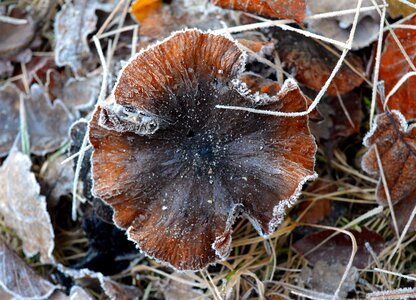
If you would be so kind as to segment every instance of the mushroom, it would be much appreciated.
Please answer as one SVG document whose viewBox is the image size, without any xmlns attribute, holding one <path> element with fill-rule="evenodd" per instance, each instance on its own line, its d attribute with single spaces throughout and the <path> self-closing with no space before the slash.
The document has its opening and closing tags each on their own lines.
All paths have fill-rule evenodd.
<svg viewBox="0 0 416 300">
<path fill-rule="evenodd" d="M 267 101 L 261 101 L 260 96 L 254 97 L 239 78 L 244 69 L 245 55 L 236 42 L 225 36 L 193 29 L 175 33 L 167 39 L 140 52 L 125 65 L 114 88 L 111 102 L 98 105 L 90 122 L 89 139 L 94 149 L 92 157 L 93 193 L 114 208 L 114 223 L 126 231 L 129 238 L 147 255 L 180 270 L 198 270 L 227 257 L 230 251 L 232 225 L 238 213 L 248 218 L 262 236 L 271 235 L 284 217 L 286 208 L 293 204 L 305 182 L 315 177 L 314 164 L 316 145 L 308 127 L 308 117 L 279 117 L 255 114 L 243 111 L 217 109 L 216 104 L 224 104 L 289 112 L 306 110 L 306 100 L 294 81 L 287 80 L 280 91 Z"/>
</svg>

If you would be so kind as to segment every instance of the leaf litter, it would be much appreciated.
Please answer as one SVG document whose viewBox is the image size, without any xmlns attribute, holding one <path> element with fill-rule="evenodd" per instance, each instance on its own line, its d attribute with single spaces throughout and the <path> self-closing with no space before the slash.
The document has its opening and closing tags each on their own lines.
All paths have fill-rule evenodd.
<svg viewBox="0 0 416 300">
<path fill-rule="evenodd" d="M 399 18 L 412 12 L 414 1 L 390 1 L 387 9 L 381 2 L 357 1 L 350 6 L 338 7 L 342 2 L 329 1 L 315 11 L 310 9 L 312 1 L 292 1 L 291 5 L 301 7 L 297 16 L 286 14 L 291 20 L 273 20 L 276 16 L 265 15 L 266 0 L 250 7 L 243 1 L 231 7 L 239 10 L 223 9 L 206 0 L 183 0 L 170 3 L 162 1 L 135 2 L 139 10 L 126 1 L 64 1 L 51 6 L 50 1 L 22 2 L 19 8 L 27 14 L 20 21 L 13 19 L 9 2 L 0 5 L 0 25 L 26 21 L 34 17 L 37 29 L 30 43 L 23 36 L 17 36 L 22 45 L 0 59 L 0 99 L 2 103 L 0 136 L 2 157 L 7 155 L 14 142 L 23 142 L 22 152 L 29 153 L 27 146 L 32 146 L 32 157 L 25 155 L 24 177 L 35 179 L 37 190 L 34 198 L 46 200 L 55 235 L 55 248 L 53 259 L 67 267 L 58 271 L 42 263 L 41 254 L 27 259 L 36 271 L 54 286 L 66 286 L 65 291 L 54 292 L 52 297 L 74 298 L 78 291 L 86 300 L 106 296 L 130 299 L 137 297 L 161 299 L 168 297 L 169 287 L 177 286 L 185 298 L 197 291 L 200 299 L 260 299 L 291 298 L 301 295 L 308 298 L 397 298 L 412 295 L 410 267 L 413 263 L 412 250 L 414 246 L 413 226 L 415 213 L 412 192 L 398 198 L 394 186 L 389 192 L 392 173 L 386 165 L 401 165 L 403 156 L 407 153 L 400 144 L 401 139 L 412 141 L 403 122 L 397 125 L 400 138 L 396 143 L 396 158 L 386 164 L 385 157 L 376 158 L 378 169 L 369 175 L 361 171 L 358 162 L 366 149 L 360 143 L 371 126 L 370 136 L 378 130 L 367 121 L 375 114 L 374 106 L 381 112 L 386 99 L 388 107 L 399 110 L 411 123 L 413 105 L 406 90 L 411 88 L 413 48 L 408 46 L 406 38 L 412 27 L 411 18 Z M 229 258 L 200 272 L 183 276 L 132 249 L 124 253 L 122 242 L 127 240 L 123 233 L 113 225 L 111 209 L 91 193 L 92 184 L 89 161 L 92 149 L 88 142 L 83 146 L 86 126 L 75 125 L 78 137 L 67 154 L 69 125 L 81 117 L 90 120 L 97 98 L 111 104 L 111 91 L 117 74 L 128 58 L 154 42 L 185 26 L 216 30 L 236 38 L 262 42 L 241 43 L 249 53 L 245 79 L 235 85 L 242 94 L 250 90 L 257 95 L 251 99 L 272 101 L 286 78 L 294 78 L 299 84 L 311 110 L 320 102 L 315 116 L 310 115 L 311 122 L 320 123 L 316 172 L 337 189 L 323 194 L 318 190 L 305 190 L 299 209 L 305 203 L 326 203 L 332 205 L 321 207 L 325 212 L 317 218 L 302 219 L 315 224 L 300 224 L 293 213 L 286 216 L 277 230 L 266 239 L 256 233 L 256 226 L 239 217 L 235 220 Z M 347 229 L 353 240 L 339 244 L 339 251 L 324 256 L 332 263 L 321 260 L 308 267 L 308 256 L 294 254 L 291 246 L 308 237 L 303 228 L 315 228 L 317 222 L 337 231 Z M 25 256 L 24 246 L 27 241 L 3 217 L 0 221 L 0 235 L 21 256 Z M 110 286 L 116 285 L 114 294 L 107 292 L 98 278 L 87 279 L 77 274 L 75 268 L 87 267 L 99 274 L 99 266 L 111 266 L 104 273 L 112 275 Z M 385 240 L 381 248 L 373 244 L 363 250 L 363 241 L 370 241 L 372 236 L 361 237 L 354 232 L 364 233 L 368 229 Z M 20 100 L 23 96 L 25 110 L 36 111 L 36 122 L 26 117 L 26 130 L 19 119 L 21 114 Z M 390 205 L 380 200 L 382 183 L 375 185 L 383 175 L 388 188 L 383 191 L 392 195 Z M 70 217 L 70 200 L 74 191 L 79 219 L 73 223 Z M 384 138 L 374 143 L 382 148 L 397 136 L 384 133 Z M 81 168 L 73 180 L 71 169 L 81 155 Z M 388 17 L 380 29 L 380 16 L 385 9 L 394 19 Z M 309 269 L 312 275 L 301 283 L 300 273 Z M 366 261 L 366 267 L 356 269 L 356 258 Z M 316 24 L 333 24 L 328 33 Z M 393 211 L 400 231 L 398 235 L 392 222 Z M 2 170 L 10 167 L 9 156 L 3 162 Z M 410 59 L 403 54 L 397 41 L 401 42 Z M 354 41 L 347 41 L 348 35 L 355 31 Z M 40 134 L 42 128 L 50 132 L 50 137 Z M 312 253 L 328 250 L 325 244 Z M 355 243 L 359 251 L 351 257 L 352 250 Z M 327 153 L 327 140 L 331 145 L 331 157 Z M 378 37 L 380 42 L 379 53 L 374 42 Z M 131 111 L 125 110 L 122 117 L 131 116 Z M 379 79 L 386 81 L 384 93 Z M 342 264 L 332 261 L 342 256 Z M 361 6 L 359 15 L 355 15 L 357 5 Z M 399 64 L 388 62 L 398 57 Z M 388 31 L 386 40 L 380 35 Z M 279 6 L 276 12 L 286 12 Z M 87 10 L 78 10 L 84 4 Z M 38 182 L 42 183 L 41 196 Z M 350 48 L 358 50 L 348 54 Z M 313 208 L 305 208 L 313 214 Z"/>
</svg>

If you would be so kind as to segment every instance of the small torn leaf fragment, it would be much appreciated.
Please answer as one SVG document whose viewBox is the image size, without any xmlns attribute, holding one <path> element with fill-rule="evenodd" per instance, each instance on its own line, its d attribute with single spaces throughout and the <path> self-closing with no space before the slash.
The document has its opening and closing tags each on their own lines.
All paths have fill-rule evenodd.
<svg viewBox="0 0 416 300">
<path fill-rule="evenodd" d="M 411 14 L 416 12 L 416 9 L 398 0 L 387 0 L 389 7 L 388 5 L 388 9 L 389 15 L 393 18 L 397 18 L 401 16 L 405 17 Z M 412 4 L 416 4 L 416 0 L 406 0 Z"/>
<path fill-rule="evenodd" d="M 291 31 L 273 30 L 273 37 L 277 40 L 276 49 L 282 62 L 284 67 L 291 73 L 292 73 L 298 82 L 315 91 L 320 91 L 322 87 L 329 77 L 339 58 L 312 39 Z M 364 76 L 359 76 L 348 66 L 344 63 L 332 81 L 327 90 L 328 96 L 337 96 L 337 90 L 340 95 L 351 91 L 362 84 L 364 80 Z M 359 74 L 364 74 L 363 62 L 359 56 L 349 53 L 346 59 Z"/>
<path fill-rule="evenodd" d="M 6 156 L 12 147 L 13 144 L 19 131 L 19 100 L 21 96 L 23 96 L 19 89 L 13 84 L 9 83 L 2 86 L 0 86 L 0 129 L 1 127 L 0 136 L 0 157 Z"/>
<path fill-rule="evenodd" d="M 414 171 L 416 167 L 416 128 L 414 125 L 408 126 L 404 116 L 398 111 L 393 110 L 376 116 L 373 127 L 369 132 L 364 139 L 364 145 L 369 148 L 368 152 L 362 157 L 362 169 L 372 175 L 380 176 L 380 171 L 375 148 L 377 147 L 388 188 L 391 200 L 394 205 L 394 209 L 399 230 L 402 231 L 408 220 L 411 212 L 416 203 L 416 174 Z M 379 203 L 384 206 L 388 206 L 388 201 L 384 185 L 380 177 L 376 192 L 376 198 Z M 410 228 L 411 232 L 416 230 L 416 220 L 413 220 Z"/>
<path fill-rule="evenodd" d="M 384 80 L 385 91 L 385 95 L 388 95 L 395 85 L 409 72 L 413 71 L 411 67 L 405 58 L 396 42 L 391 34 L 388 34 L 384 45 L 384 49 L 381 56 L 380 67 L 380 80 Z M 404 83 L 388 102 L 388 106 L 391 110 L 396 109 L 400 111 L 404 115 L 407 120 L 411 120 L 416 119 L 416 94 L 415 89 L 416 81 L 416 77 L 414 76 L 407 79 Z M 413 64 L 416 64 L 416 32 L 414 29 L 396 28 L 394 32 Z M 403 23 L 405 25 L 416 25 L 416 16 Z M 381 102 L 377 101 L 378 107 L 380 111 L 384 111 Z"/>
<path fill-rule="evenodd" d="M 348 40 L 355 15 L 354 13 L 328 18 L 324 18 L 309 20 L 308 23 L 310 29 L 327 37 L 344 43 Z M 380 15 L 376 9 L 373 10 L 360 12 L 352 46 L 352 50 L 357 50 L 368 46 L 377 39 L 379 33 L 380 23 Z M 359 0 L 308 0 L 308 8 L 313 15 L 318 14 L 340 11 L 351 9 L 356 9 Z M 370 7 L 374 6 L 371 0 L 363 0 L 361 7 Z M 376 0 L 377 4 L 383 4 L 382 0 Z"/>
<path fill-rule="evenodd" d="M 4 289 L 5 291 L 18 299 L 32 299 L 34 300 L 48 298 L 58 287 L 53 284 L 39 275 L 21 258 L 11 249 L 7 245 L 4 240 L 0 238 L 0 288 Z"/>
<path fill-rule="evenodd" d="M 337 289 L 346 269 L 346 265 L 337 262 L 330 264 L 323 260 L 318 260 L 315 264 L 312 270 L 307 266 L 302 270 L 301 277 L 312 290 L 326 294 L 333 295 Z M 359 274 L 357 268 L 353 267 L 349 271 L 347 276 L 339 292 L 339 298 L 335 299 L 342 299 L 346 298 L 349 292 L 355 290 L 357 282 L 359 278 Z"/>
<path fill-rule="evenodd" d="M 55 61 L 58 66 L 70 66 L 76 74 L 85 73 L 85 63 L 89 61 L 91 54 L 87 39 L 88 35 L 92 33 L 96 29 L 97 17 L 95 13 L 97 9 L 108 11 L 112 9 L 113 4 L 106 3 L 102 3 L 98 0 L 76 0 L 72 1 L 67 1 L 56 15 L 54 26 L 55 48 Z"/>
<path fill-rule="evenodd" d="M 148 255 L 181 270 L 197 270 L 228 256 L 230 250 L 232 225 L 237 211 L 241 211 L 254 225 L 261 235 L 272 234 L 284 217 L 286 208 L 293 205 L 304 183 L 316 176 L 314 170 L 315 141 L 308 128 L 308 117 L 283 118 L 215 108 L 216 104 L 223 104 L 290 112 L 305 111 L 306 99 L 294 81 L 287 80 L 271 104 L 261 105 L 263 99 L 249 93 L 239 78 L 244 66 L 244 55 L 235 42 L 221 35 L 192 30 L 175 33 L 161 43 L 142 51 L 124 68 L 114 89 L 114 103 L 99 105 L 90 122 L 89 138 L 93 146 L 92 165 L 95 195 L 113 207 L 115 224 L 127 231 L 129 239 L 135 241 L 140 249 Z"/>
<path fill-rule="evenodd" d="M 293 247 L 296 252 L 303 256 L 313 265 L 320 261 L 324 261 L 330 265 L 340 263 L 343 265 L 347 265 L 351 256 L 352 244 L 350 237 L 347 235 L 339 233 L 314 251 L 309 253 L 308 252 L 330 236 L 337 232 L 331 230 L 325 230 L 310 234 L 293 244 Z M 365 243 L 368 242 L 377 255 L 384 248 L 384 239 L 378 233 L 369 230 L 365 228 L 361 228 L 361 231 L 351 230 L 350 231 L 355 237 L 357 244 L 357 251 L 352 265 L 358 268 L 365 268 L 372 261 L 372 257 L 365 247 Z"/>
<path fill-rule="evenodd" d="M 214 4 L 223 8 L 243 11 L 270 18 L 292 19 L 299 23 L 303 23 L 306 13 L 306 0 L 281 0 L 277 1 L 273 0 L 241 0 L 237 1 L 233 0 L 211 0 L 213 4 Z"/>
<path fill-rule="evenodd" d="M 13 148 L 0 168 L 0 181 L 2 184 L 0 191 L 0 213 L 4 218 L 5 225 L 13 229 L 22 241 L 23 245 L 23 250 L 26 256 L 30 257 L 39 253 L 41 262 L 46 263 L 54 261 L 52 254 L 54 246 L 54 233 L 49 214 L 46 208 L 46 202 L 45 197 L 40 195 L 40 187 L 36 180 L 35 175 L 30 171 L 32 164 L 29 157 Z"/>
<path fill-rule="evenodd" d="M 22 24 L 18 25 L 0 21 L 0 58 L 8 57 L 17 53 L 22 50 L 30 44 L 35 35 L 36 27 L 32 18 L 28 16 L 25 17 L 24 13 L 17 8 L 14 8 L 10 16 L 11 17 L 22 19 L 27 21 L 26 24 Z"/>
</svg>

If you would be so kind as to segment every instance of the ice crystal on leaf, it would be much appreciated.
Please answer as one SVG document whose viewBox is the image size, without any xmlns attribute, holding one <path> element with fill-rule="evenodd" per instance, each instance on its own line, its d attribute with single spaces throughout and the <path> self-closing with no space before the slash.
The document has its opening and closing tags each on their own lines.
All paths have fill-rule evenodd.
<svg viewBox="0 0 416 300">
<path fill-rule="evenodd" d="M 114 208 L 114 221 L 120 227 L 126 230 L 129 238 L 137 243 L 138 247 L 148 255 L 181 270 L 197 270 L 226 257 L 230 250 L 232 225 L 237 212 L 247 217 L 262 235 L 271 235 L 283 218 L 287 207 L 295 201 L 305 181 L 315 177 L 314 160 L 316 145 L 308 127 L 308 117 L 281 118 L 231 110 L 215 109 L 216 104 L 224 104 L 289 112 L 304 111 L 307 107 L 305 98 L 293 80 L 288 80 L 275 96 L 275 101 L 266 105 L 239 91 L 234 84 L 244 69 L 245 55 L 235 42 L 224 36 L 193 30 L 176 32 L 167 39 L 141 52 L 129 61 L 122 71 L 113 92 L 115 104 L 98 106 L 90 123 L 90 140 L 94 148 L 92 164 L 95 194 Z"/>
</svg>

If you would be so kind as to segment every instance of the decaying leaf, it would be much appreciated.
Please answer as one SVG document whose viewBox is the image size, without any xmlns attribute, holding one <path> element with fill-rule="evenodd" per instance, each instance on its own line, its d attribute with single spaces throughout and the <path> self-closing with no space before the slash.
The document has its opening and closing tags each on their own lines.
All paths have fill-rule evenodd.
<svg viewBox="0 0 416 300">
<path fill-rule="evenodd" d="M 101 83 L 101 74 L 96 74 L 85 77 L 74 78 L 70 78 L 65 84 L 63 91 L 62 100 L 66 106 L 70 109 L 74 111 L 87 109 L 92 107 L 97 100 L 100 89 Z"/>
<path fill-rule="evenodd" d="M 295 211 L 297 215 L 303 214 L 302 219 L 298 220 L 304 223 L 317 224 L 324 220 L 331 212 L 332 204 L 330 200 L 323 198 L 312 200 L 308 200 L 308 197 L 304 196 L 305 200 L 299 203 Z M 307 187 L 306 192 L 315 194 L 317 198 L 318 197 L 322 197 L 327 194 L 337 191 L 337 185 L 333 182 L 329 182 L 322 180 L 317 180 Z M 306 208 L 308 210 L 305 212 Z"/>
<path fill-rule="evenodd" d="M 3 289 L 10 294 L 18 299 L 37 300 L 49 297 L 58 287 L 40 276 L 21 258 L 11 249 L 7 245 L 4 240 L 0 238 L 0 290 Z"/>
<path fill-rule="evenodd" d="M 32 18 L 28 17 L 24 18 L 24 14 L 19 9 L 15 8 L 12 12 L 10 16 L 17 18 L 22 18 L 27 23 L 18 25 L 0 21 L 0 58 L 7 57 L 15 54 L 22 50 L 30 44 L 35 35 L 36 27 Z"/>
<path fill-rule="evenodd" d="M 276 48 L 280 58 L 285 68 L 294 75 L 298 82 L 315 91 L 320 91 L 322 87 L 330 75 L 339 58 L 312 39 L 291 31 L 273 30 L 273 36 L 278 40 Z M 351 91 L 362 84 L 364 80 L 364 76 L 360 76 L 357 74 L 364 74 L 363 64 L 361 58 L 353 54 L 348 54 L 346 59 L 356 71 L 355 72 L 348 66 L 344 63 L 331 83 L 327 90 L 328 95 L 333 96 L 346 93 Z"/>
<path fill-rule="evenodd" d="M 389 4 L 388 9 L 389 15 L 393 18 L 397 18 L 401 16 L 405 16 L 404 17 L 416 12 L 416 9 L 398 0 L 387 0 L 388 4 Z M 416 4 L 416 0 L 406 0 L 412 4 Z"/>
<path fill-rule="evenodd" d="M 262 16 L 271 18 L 292 19 L 298 22 L 298 23 L 302 23 L 305 17 L 306 13 L 306 0 L 282 0 L 278 1 L 272 0 L 243 0 L 239 1 L 231 0 L 210 0 L 216 5 L 225 8 L 243 11 L 256 14 Z"/>
<path fill-rule="evenodd" d="M 34 174 L 30 171 L 32 164 L 29 157 L 13 148 L 4 163 L 0 168 L 0 181 L 2 184 L 0 191 L 0 213 L 3 217 L 6 225 L 14 230 L 23 243 L 23 250 L 26 256 L 32 256 L 39 253 L 41 262 L 53 262 L 52 252 L 54 247 L 54 233 L 48 212 L 46 208 L 46 202 L 45 197 L 40 195 L 40 188 L 37 182 Z"/>
<path fill-rule="evenodd" d="M 319 292 L 331 295 L 333 295 L 337 289 L 346 269 L 346 266 L 340 263 L 336 262 L 332 264 L 328 264 L 326 261 L 320 260 L 315 263 L 313 270 L 306 266 L 302 272 L 301 277 L 306 284 L 308 286 L 313 290 Z M 353 267 L 349 271 L 346 279 L 343 284 L 339 293 L 339 298 L 333 298 L 336 299 L 343 299 L 347 296 L 348 292 L 355 290 L 356 284 L 359 278 L 359 274 L 357 268 Z"/>
<path fill-rule="evenodd" d="M 309 253 L 307 253 L 335 232 L 331 230 L 325 230 L 310 234 L 293 244 L 295 251 L 305 257 L 311 264 L 315 264 L 319 261 L 323 261 L 331 265 L 338 263 L 343 265 L 347 265 L 351 255 L 352 249 L 352 243 L 350 237 L 344 234 L 339 233 L 315 250 Z M 353 265 L 358 268 L 365 268 L 372 261 L 372 257 L 365 247 L 365 243 L 368 242 L 371 246 L 376 254 L 383 250 L 384 240 L 378 233 L 369 230 L 365 228 L 361 228 L 361 231 L 351 230 L 356 240 L 358 249 L 353 262 Z"/>
<path fill-rule="evenodd" d="M 82 287 L 75 285 L 71 287 L 71 288 L 69 296 L 60 291 L 56 291 L 47 299 L 50 300 L 93 300 L 93 299 Z"/>
<path fill-rule="evenodd" d="M 90 59 L 91 54 L 87 39 L 88 35 L 92 33 L 96 29 L 97 17 L 95 13 L 98 9 L 107 11 L 112 9 L 113 4 L 109 4 L 103 3 L 98 0 L 76 0 L 72 1 L 67 1 L 57 14 L 54 25 L 55 49 L 55 61 L 58 66 L 70 66 L 76 74 L 84 72 L 85 64 Z"/>
<path fill-rule="evenodd" d="M 319 102 L 318 109 L 322 118 L 320 121 L 314 121 L 310 123 L 311 130 L 315 137 L 319 140 L 323 147 L 324 153 L 330 163 L 332 160 L 334 150 L 344 138 L 349 137 L 355 134 L 359 133 L 361 122 L 363 118 L 362 104 L 362 96 L 354 91 L 343 95 L 330 97 L 331 96 L 325 97 Z"/>
<path fill-rule="evenodd" d="M 395 204 L 394 208 L 398 226 L 401 231 L 407 222 L 411 212 L 416 203 L 416 172 L 414 171 L 416 167 L 416 128 L 414 125 L 408 126 L 404 116 L 398 111 L 387 112 L 379 115 L 375 118 L 374 125 L 364 139 L 364 143 L 369 149 L 362 159 L 362 166 L 363 170 L 370 174 L 380 176 L 380 170 L 376 153 L 377 147 L 392 204 Z M 388 206 L 387 196 L 385 187 L 380 177 L 376 192 L 376 198 L 379 203 L 384 206 Z M 416 230 L 416 220 L 412 220 L 411 231 Z"/>
<path fill-rule="evenodd" d="M 232 226 L 237 208 L 251 221 L 261 235 L 270 235 L 283 220 L 286 209 L 294 203 L 302 186 L 307 180 L 315 178 L 314 161 L 316 145 L 308 127 L 308 117 L 280 118 L 240 111 L 215 109 L 216 104 L 222 104 L 261 108 L 289 112 L 306 110 L 306 99 L 294 81 L 288 79 L 275 96 L 275 101 L 267 105 L 262 97 L 250 93 L 239 78 L 244 67 L 245 56 L 234 41 L 224 36 L 195 30 L 175 32 L 170 38 L 141 52 L 124 68 L 114 89 L 114 102 L 98 106 L 90 123 L 89 139 L 93 147 L 92 164 L 95 195 L 114 208 L 114 220 L 145 253 L 178 269 L 197 270 L 228 256 L 230 250 Z"/>
<path fill-rule="evenodd" d="M 384 50 L 381 57 L 380 66 L 380 80 L 384 80 L 385 94 L 388 95 L 393 88 L 406 73 L 414 71 L 408 62 L 391 34 L 386 37 Z M 391 109 L 397 109 L 409 120 L 416 119 L 416 94 L 415 90 L 416 82 L 416 77 L 414 76 L 406 80 L 404 83 L 388 102 L 388 107 Z M 393 30 L 413 64 L 416 64 L 416 31 L 412 29 L 401 28 Z M 403 24 L 407 25 L 416 25 L 416 15 L 411 19 Z M 378 106 L 381 111 L 383 111 L 382 103 L 378 101 Z"/>
<path fill-rule="evenodd" d="M 16 138 L 19 131 L 19 100 L 21 96 L 23 96 L 19 89 L 13 84 L 6 84 L 0 87 L 0 129 L 1 127 L 0 136 L 0 157 L 6 156 L 12 147 L 13 143 Z"/>
<path fill-rule="evenodd" d="M 68 268 L 60 264 L 57 265 L 59 270 L 67 276 L 71 277 L 76 282 L 81 285 L 89 285 L 93 281 L 98 282 L 102 290 L 105 294 L 110 300 L 139 300 L 142 294 L 141 290 L 134 286 L 130 285 L 130 286 L 119 283 L 105 276 L 99 272 L 94 272 L 88 269 L 74 269 Z"/>
<path fill-rule="evenodd" d="M 180 282 L 175 280 L 174 278 L 178 278 L 184 280 L 192 282 L 192 279 L 184 273 L 177 273 L 172 274 L 171 279 L 158 280 L 156 283 L 157 286 L 160 286 L 165 300 L 174 300 L 193 299 L 197 299 L 202 297 L 202 290 L 194 289 L 191 285 Z"/>
<path fill-rule="evenodd" d="M 56 100 L 52 103 L 42 88 L 37 84 L 33 84 L 30 89 L 30 95 L 25 102 L 25 108 L 31 148 L 31 152 L 37 155 L 44 155 L 59 148 L 68 141 L 68 130 L 72 122 L 72 117 L 68 110 L 60 100 Z"/>
<path fill-rule="evenodd" d="M 41 168 L 46 168 L 43 174 L 41 174 L 42 178 L 43 193 L 48 200 L 48 204 L 52 206 L 56 205 L 59 200 L 61 196 L 67 195 L 72 192 L 73 183 L 74 177 L 74 171 L 72 167 L 71 163 L 60 164 L 64 161 L 65 156 L 60 156 L 56 158 L 53 157 L 47 160 Z"/>
<path fill-rule="evenodd" d="M 355 15 L 356 14 L 344 14 L 344 15 L 328 18 L 313 19 L 308 22 L 311 30 L 319 33 L 325 36 L 344 43 L 348 40 Z M 360 12 L 357 26 L 352 45 L 352 49 L 356 50 L 367 46 L 377 39 L 380 26 L 380 14 L 375 10 Z M 308 7 L 312 14 L 318 14 L 351 9 L 356 9 L 359 0 L 308 0 Z M 373 6 L 372 0 L 362 0 L 362 7 L 368 7 Z M 382 4 L 382 0 L 376 0 L 377 4 Z"/>
<path fill-rule="evenodd" d="M 45 92 L 38 84 L 33 84 L 30 89 L 30 95 L 24 96 L 14 84 L 8 84 L 0 88 L 0 122 L 0 123 L 5 130 L 0 131 L 0 155 L 5 156 L 12 146 L 15 139 L 20 130 L 20 119 L 19 115 L 20 105 L 20 98 L 23 97 L 25 108 L 25 114 L 28 132 L 30 140 L 31 152 L 37 155 L 44 155 L 57 149 L 63 145 L 68 139 L 68 129 L 72 122 L 72 116 L 60 100 L 57 100 L 52 104 Z"/>
</svg>

